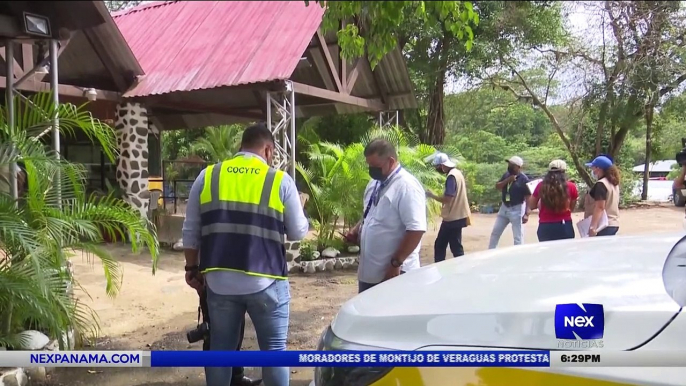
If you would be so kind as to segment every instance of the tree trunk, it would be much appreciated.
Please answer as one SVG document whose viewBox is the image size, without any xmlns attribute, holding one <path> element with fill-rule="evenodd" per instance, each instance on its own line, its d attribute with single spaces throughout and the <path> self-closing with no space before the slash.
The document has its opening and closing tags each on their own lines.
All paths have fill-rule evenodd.
<svg viewBox="0 0 686 386">
<path fill-rule="evenodd" d="M 442 71 L 436 75 L 436 81 L 430 96 L 425 135 L 423 142 L 432 145 L 442 145 L 445 138 L 444 115 L 444 107 L 443 109 L 444 95 L 445 73 L 446 72 Z"/>
<path fill-rule="evenodd" d="M 398 113 L 398 123 L 399 127 L 400 127 L 407 130 L 409 128 L 408 127 L 405 115 L 405 110 L 399 110 Z"/>
<path fill-rule="evenodd" d="M 595 148 L 595 155 L 601 154 L 602 150 L 602 142 L 604 134 L 604 130 L 607 117 L 607 113 L 609 106 L 609 100 L 606 99 L 601 105 L 599 115 L 598 123 L 596 131 Z"/>
<path fill-rule="evenodd" d="M 643 180 L 643 185 L 641 199 L 645 202 L 648 198 L 649 170 L 650 170 L 651 154 L 652 143 L 651 139 L 652 135 L 653 111 L 654 110 L 653 106 L 648 106 L 645 113 L 646 131 L 646 143 L 645 160 Z"/>
<path fill-rule="evenodd" d="M 426 127 L 423 134 L 422 142 L 433 145 L 442 145 L 445 139 L 444 112 L 444 92 L 448 55 L 450 49 L 451 39 L 450 33 L 444 29 L 443 39 L 439 42 L 435 52 L 438 65 L 434 74 L 435 80 L 431 91 L 429 95 L 429 102 Z"/>
</svg>

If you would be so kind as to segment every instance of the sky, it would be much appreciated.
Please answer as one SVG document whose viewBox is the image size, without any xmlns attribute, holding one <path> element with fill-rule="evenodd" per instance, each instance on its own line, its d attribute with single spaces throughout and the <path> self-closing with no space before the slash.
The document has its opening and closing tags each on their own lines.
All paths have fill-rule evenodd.
<svg viewBox="0 0 686 386">
<path fill-rule="evenodd" d="M 567 14 L 566 22 L 574 39 L 586 46 L 600 44 L 602 41 L 602 33 L 599 27 L 601 19 L 598 15 L 597 7 L 600 2 L 587 1 L 585 2 L 565 2 L 565 10 Z M 560 103 L 583 93 L 583 77 L 580 71 L 572 68 L 568 68 L 563 71 L 559 71 L 554 78 L 560 85 L 559 95 L 554 98 L 551 98 L 550 102 L 555 103 Z M 452 79 L 446 86 L 446 92 L 450 94 L 466 91 L 470 86 L 468 81 L 463 79 L 461 80 Z"/>
</svg>

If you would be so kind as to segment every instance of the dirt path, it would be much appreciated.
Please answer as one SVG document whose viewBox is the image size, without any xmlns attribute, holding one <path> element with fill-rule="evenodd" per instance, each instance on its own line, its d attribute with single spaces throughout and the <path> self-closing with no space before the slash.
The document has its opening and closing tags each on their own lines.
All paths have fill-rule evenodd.
<svg viewBox="0 0 686 386">
<path fill-rule="evenodd" d="M 166 251 L 160 259 L 159 270 L 155 276 L 151 275 L 149 255 L 132 255 L 123 244 L 111 248 L 122 263 L 124 270 L 124 285 L 119 295 L 113 300 L 105 295 L 103 278 L 99 263 L 91 264 L 85 259 L 74 259 L 76 277 L 93 298 L 82 295 L 82 300 L 96 311 L 100 317 L 103 336 L 98 340 L 97 349 L 164 350 L 200 350 L 200 344 L 188 345 L 184 332 L 194 327 L 197 315 L 197 295 L 185 285 L 183 277 L 183 254 Z M 354 273 L 341 274 L 323 274 L 308 277 L 300 276 L 291 277 L 292 302 L 288 345 L 290 349 L 314 349 L 321 332 L 330 322 L 342 303 L 356 294 L 356 278 Z M 52 386 L 76 386 L 87 385 L 110 386 L 182 386 L 204 386 L 204 377 L 202 369 L 191 368 L 157 369 L 99 369 L 93 374 L 84 369 L 59 369 L 46 384 Z M 656 208 L 626 210 L 621 213 L 620 235 L 681 230 L 684 210 L 671 207 L 654 207 Z M 467 253 L 486 249 L 495 215 L 477 215 L 473 218 L 473 225 L 464 231 L 464 242 Z M 437 229 L 431 229 L 424 238 L 421 255 L 423 265 L 433 263 L 433 243 Z M 292 386 L 307 386 L 311 377 L 312 369 L 292 369 Z M 525 239 L 527 243 L 537 242 L 536 231 L 538 220 L 534 214 L 525 228 Z M 252 325 L 248 322 L 244 344 L 245 350 L 255 350 L 257 346 Z M 500 247 L 512 245 L 512 235 L 509 227 L 501 238 Z M 248 369 L 249 374 L 259 375 L 259 369 Z"/>
</svg>

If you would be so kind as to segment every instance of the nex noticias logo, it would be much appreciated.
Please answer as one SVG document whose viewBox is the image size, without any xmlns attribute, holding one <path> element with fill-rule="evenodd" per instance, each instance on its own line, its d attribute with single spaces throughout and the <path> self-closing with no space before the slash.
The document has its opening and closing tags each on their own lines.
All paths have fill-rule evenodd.
<svg viewBox="0 0 686 386">
<path fill-rule="evenodd" d="M 581 303 L 574 303 L 570 304 L 560 304 L 556 305 L 555 316 L 555 334 L 557 339 L 578 340 L 583 340 L 602 339 L 604 334 L 604 312 L 603 305 L 599 304 Z"/>
</svg>

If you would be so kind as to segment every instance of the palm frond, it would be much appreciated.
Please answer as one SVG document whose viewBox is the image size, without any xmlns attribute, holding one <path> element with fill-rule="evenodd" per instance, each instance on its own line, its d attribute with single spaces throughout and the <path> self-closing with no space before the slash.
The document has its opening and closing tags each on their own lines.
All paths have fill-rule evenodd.
<svg viewBox="0 0 686 386">
<path fill-rule="evenodd" d="M 7 109 L 0 111 L 0 182 L 8 186 L 10 165 L 20 162 L 24 165 L 28 184 L 19 202 L 9 195 L 9 189 L 0 189 L 0 345 L 21 348 L 26 341 L 21 331 L 28 327 L 40 330 L 53 337 L 57 337 L 70 328 L 75 328 L 83 336 L 96 335 L 99 327 L 95 312 L 69 296 L 68 287 L 81 287 L 64 269 L 71 250 L 77 249 L 102 262 L 108 296 L 115 296 L 120 288 L 123 278 L 121 267 L 113 256 L 97 244 L 103 242 L 103 233 L 117 234 L 129 236 L 132 251 L 144 247 L 151 253 L 153 274 L 156 270 L 159 247 L 154 227 L 128 204 L 112 195 L 104 197 L 87 196 L 85 192 L 85 169 L 81 166 L 60 159 L 45 141 L 52 130 L 53 118 L 59 117 L 59 132 L 69 136 L 78 131 L 100 145 L 108 158 L 115 159 L 116 153 L 114 130 L 98 121 L 86 109 L 69 104 L 54 105 L 50 95 L 38 93 L 28 98 L 20 97 L 15 101 L 16 124 L 11 128 L 7 123 Z"/>
</svg>

